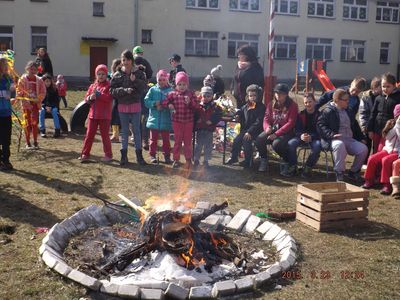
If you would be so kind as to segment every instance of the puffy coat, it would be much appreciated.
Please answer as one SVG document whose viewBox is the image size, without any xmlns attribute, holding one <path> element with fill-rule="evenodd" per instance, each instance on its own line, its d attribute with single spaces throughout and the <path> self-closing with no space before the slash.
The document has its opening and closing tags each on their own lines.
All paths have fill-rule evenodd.
<svg viewBox="0 0 400 300">
<path fill-rule="evenodd" d="M 146 125 L 147 128 L 160 130 L 167 131 L 172 131 L 171 114 L 169 108 L 163 107 L 161 111 L 157 110 L 156 103 L 157 102 L 163 103 L 161 102 L 166 99 L 168 93 L 172 91 L 172 88 L 169 86 L 165 88 L 160 88 L 158 84 L 149 89 L 145 97 L 144 102 L 146 107 L 149 108 L 149 116 Z"/>
<path fill-rule="evenodd" d="M 110 84 L 108 80 L 101 83 L 93 83 L 89 88 L 85 96 L 85 101 L 90 104 L 89 117 L 91 119 L 102 119 L 111 120 L 112 102 L 112 97 L 110 93 Z M 96 99 L 91 102 L 88 98 L 92 93 L 96 93 Z"/>
</svg>

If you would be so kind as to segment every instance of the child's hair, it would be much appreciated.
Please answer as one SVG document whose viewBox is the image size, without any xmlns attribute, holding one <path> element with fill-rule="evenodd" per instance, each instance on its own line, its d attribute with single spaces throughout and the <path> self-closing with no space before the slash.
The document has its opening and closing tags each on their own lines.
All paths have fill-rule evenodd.
<svg viewBox="0 0 400 300">
<path fill-rule="evenodd" d="M 6 58 L 0 58 L 0 78 L 5 74 L 1 73 L 3 72 L 2 70 L 2 66 L 6 65 L 7 67 L 8 65 L 8 63 Z"/>
<path fill-rule="evenodd" d="M 119 58 L 117 58 L 113 60 L 111 66 L 111 72 L 114 73 L 116 72 L 118 68 L 121 64 L 121 59 Z"/>
<path fill-rule="evenodd" d="M 344 95 L 348 95 L 348 92 L 346 90 L 342 89 L 336 89 L 336 90 L 333 95 L 333 99 L 336 104 L 340 98 L 341 99 Z"/>
<path fill-rule="evenodd" d="M 41 47 L 43 48 L 38 48 L 37 51 L 37 55 L 40 53 L 38 52 L 42 50 L 44 53 L 43 57 L 48 58 L 49 58 L 49 56 L 47 50 L 48 49 Z"/>
<path fill-rule="evenodd" d="M 389 119 L 386 123 L 384 128 L 382 130 L 382 137 L 385 138 L 386 138 L 386 137 L 389 132 L 395 125 L 395 120 L 397 119 Z"/>
<path fill-rule="evenodd" d="M 381 80 L 384 81 L 385 81 L 391 84 L 396 86 L 396 77 L 394 75 L 389 72 L 386 73 L 381 76 Z"/>
<path fill-rule="evenodd" d="M 309 99 L 310 99 L 315 102 L 316 101 L 315 97 L 313 93 L 307 93 L 304 97 L 304 98 Z"/>
<path fill-rule="evenodd" d="M 237 50 L 237 55 L 241 54 L 246 56 L 248 62 L 253 62 L 257 61 L 257 56 L 255 51 L 254 48 L 247 44 L 243 45 Z"/>
<path fill-rule="evenodd" d="M 26 71 L 32 67 L 38 68 L 38 66 L 36 62 L 34 61 L 28 61 L 25 67 L 25 69 Z"/>
<path fill-rule="evenodd" d="M 46 73 L 41 77 L 44 82 L 47 79 L 49 79 L 51 83 L 50 87 L 48 88 L 56 89 L 55 84 L 54 86 L 53 76 L 51 74 L 47 73 Z"/>
<path fill-rule="evenodd" d="M 125 57 L 127 59 L 132 61 L 133 63 L 134 61 L 134 59 L 133 55 L 131 51 L 127 49 L 126 49 L 121 53 L 121 57 Z"/>
<path fill-rule="evenodd" d="M 381 86 L 381 78 L 376 76 L 377 77 L 374 77 L 371 81 L 370 88 L 373 89 L 377 88 Z"/>
<path fill-rule="evenodd" d="M 360 76 L 356 76 L 351 83 L 351 85 L 352 85 L 358 89 L 358 90 L 363 91 L 367 88 L 367 84 L 366 79 Z"/>
<path fill-rule="evenodd" d="M 263 93 L 263 89 L 259 86 L 255 84 L 250 84 L 246 89 L 246 101 L 248 100 L 248 96 L 249 92 L 255 92 L 257 96 L 256 98 L 256 102 L 261 102 L 262 100 Z"/>
</svg>

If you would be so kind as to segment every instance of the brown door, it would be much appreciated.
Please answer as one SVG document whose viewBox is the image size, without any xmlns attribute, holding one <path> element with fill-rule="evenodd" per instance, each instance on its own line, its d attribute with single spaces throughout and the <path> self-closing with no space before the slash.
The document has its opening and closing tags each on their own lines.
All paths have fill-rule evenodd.
<svg viewBox="0 0 400 300">
<path fill-rule="evenodd" d="M 90 47 L 90 79 L 93 81 L 95 78 L 95 69 L 99 64 L 103 64 L 108 65 L 107 60 L 107 47 Z"/>
</svg>

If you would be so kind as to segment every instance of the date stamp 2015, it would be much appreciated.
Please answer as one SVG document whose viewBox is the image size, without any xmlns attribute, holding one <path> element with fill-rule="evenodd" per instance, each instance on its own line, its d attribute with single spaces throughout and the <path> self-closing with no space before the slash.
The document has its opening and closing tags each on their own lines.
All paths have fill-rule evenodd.
<svg viewBox="0 0 400 300">
<path fill-rule="evenodd" d="M 299 270 L 292 271 L 285 271 L 280 274 L 283 279 L 292 280 L 308 279 L 317 280 L 334 280 L 338 279 L 345 280 L 361 280 L 365 278 L 365 271 L 355 270 L 356 271 L 345 270 L 333 272 L 329 270 L 312 270 L 307 272 L 303 272 Z"/>
</svg>

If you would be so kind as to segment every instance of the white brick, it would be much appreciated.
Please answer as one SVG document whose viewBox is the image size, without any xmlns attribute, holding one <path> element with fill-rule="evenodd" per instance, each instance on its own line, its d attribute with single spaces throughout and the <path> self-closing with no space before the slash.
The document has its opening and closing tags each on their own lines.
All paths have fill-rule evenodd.
<svg viewBox="0 0 400 300">
<path fill-rule="evenodd" d="M 263 240 L 267 240 L 271 241 L 278 235 L 281 230 L 279 226 L 275 225 L 271 227 L 264 236 L 263 239 Z"/>
<path fill-rule="evenodd" d="M 60 261 L 58 261 L 54 268 L 54 270 L 60 274 L 65 277 L 72 271 L 72 268 L 70 267 L 66 264 Z"/>
<path fill-rule="evenodd" d="M 187 298 L 189 294 L 189 290 L 185 289 L 180 286 L 173 283 L 170 283 L 166 291 L 165 292 L 166 296 L 171 297 L 174 299 L 183 300 L 187 299 Z"/>
<path fill-rule="evenodd" d="M 53 269 L 58 261 L 57 257 L 50 253 L 51 252 L 45 251 L 44 252 L 42 256 L 42 259 L 47 266 L 52 269 Z"/>
<path fill-rule="evenodd" d="M 198 287 L 192 287 L 190 290 L 189 299 L 210 299 L 212 296 L 212 291 L 211 287 L 205 286 L 200 286 Z"/>
<path fill-rule="evenodd" d="M 274 263 L 274 264 L 270 266 L 270 268 L 266 270 L 266 272 L 270 272 L 268 273 L 270 274 L 272 278 L 273 277 L 277 276 L 281 274 L 282 269 L 279 263 L 278 262 Z"/>
<path fill-rule="evenodd" d="M 246 276 L 246 277 L 239 279 L 235 281 L 235 284 L 237 288 L 237 292 L 240 293 L 245 292 L 251 290 L 253 290 L 254 286 L 254 277 L 252 276 Z"/>
<path fill-rule="evenodd" d="M 243 227 L 251 215 L 251 211 L 243 209 L 241 209 L 233 218 L 226 227 L 231 229 L 234 230 L 240 231 Z"/>
<path fill-rule="evenodd" d="M 211 204 L 208 202 L 204 201 L 200 201 L 196 203 L 196 208 L 202 209 L 205 210 L 210 208 Z"/>
<path fill-rule="evenodd" d="M 100 281 L 81 272 L 75 269 L 73 269 L 67 276 L 67 277 L 76 282 L 88 288 L 93 290 L 98 291 L 101 285 Z"/>
<path fill-rule="evenodd" d="M 260 233 L 261 234 L 265 234 L 271 227 L 275 225 L 275 224 L 268 221 L 265 221 L 265 222 L 258 227 L 257 227 L 256 231 Z"/>
<path fill-rule="evenodd" d="M 163 291 L 158 289 L 140 289 L 140 299 L 143 300 L 153 300 L 164 299 L 165 295 Z"/>
<path fill-rule="evenodd" d="M 258 288 L 264 285 L 267 281 L 271 279 L 271 274 L 267 271 L 263 272 L 262 272 L 255 275 L 255 279 L 254 277 L 256 287 Z"/>
<path fill-rule="evenodd" d="M 203 223 L 213 226 L 215 226 L 219 224 L 223 221 L 224 217 L 224 216 L 213 214 L 212 214 L 205 219 L 200 222 Z"/>
<path fill-rule="evenodd" d="M 234 294 L 236 290 L 236 286 L 234 282 L 235 281 L 229 280 L 225 281 L 216 282 L 213 287 L 212 291 L 212 295 L 213 297 L 217 297 L 226 296 Z"/>
<path fill-rule="evenodd" d="M 119 286 L 117 294 L 122 297 L 124 298 L 133 299 L 138 299 L 140 294 L 141 290 L 138 286 L 134 285 L 125 284 Z"/>
<path fill-rule="evenodd" d="M 244 226 L 243 231 L 243 232 L 252 233 L 253 233 L 258 226 L 261 222 L 261 219 L 259 217 L 252 215 L 251 215 Z"/>
</svg>

